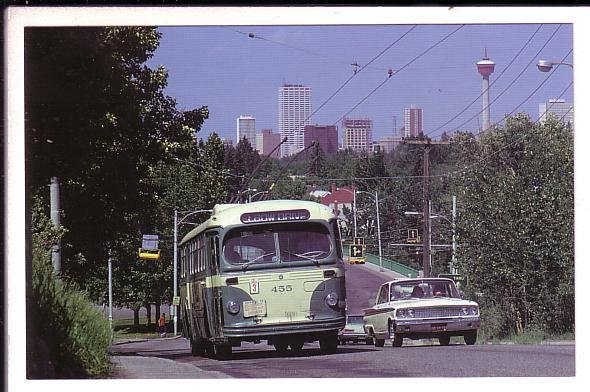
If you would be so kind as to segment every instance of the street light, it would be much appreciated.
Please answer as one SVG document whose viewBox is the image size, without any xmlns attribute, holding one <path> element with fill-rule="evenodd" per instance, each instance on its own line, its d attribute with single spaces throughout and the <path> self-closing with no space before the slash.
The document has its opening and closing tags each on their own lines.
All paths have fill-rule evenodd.
<svg viewBox="0 0 590 392">
<path fill-rule="evenodd" d="M 187 218 L 198 213 L 208 212 L 209 214 L 213 210 L 197 210 L 186 213 L 179 221 L 178 218 L 178 212 L 175 208 L 174 213 L 174 236 L 173 269 L 173 296 L 176 297 L 178 296 L 177 271 L 177 265 L 178 243 L 177 239 L 178 231 L 178 226 L 185 224 L 195 224 L 186 221 Z M 174 334 L 176 337 L 177 331 L 177 326 L 178 318 L 177 305 L 175 305 L 173 300 L 172 306 L 174 325 Z"/>
<path fill-rule="evenodd" d="M 376 209 L 377 223 L 378 244 L 379 250 L 379 256 L 380 272 L 383 272 L 382 254 L 381 237 L 380 222 L 379 213 L 378 194 L 376 190 L 375 193 L 374 197 Z M 374 196 L 370 193 L 365 191 L 355 191 L 355 193 L 365 193 L 371 196 L 371 197 Z"/>
<path fill-rule="evenodd" d="M 562 62 L 553 62 L 546 60 L 540 60 L 537 64 L 537 68 L 542 72 L 547 72 L 551 71 L 554 65 L 564 65 L 568 66 L 573 69 L 573 65 L 568 63 Z"/>
</svg>

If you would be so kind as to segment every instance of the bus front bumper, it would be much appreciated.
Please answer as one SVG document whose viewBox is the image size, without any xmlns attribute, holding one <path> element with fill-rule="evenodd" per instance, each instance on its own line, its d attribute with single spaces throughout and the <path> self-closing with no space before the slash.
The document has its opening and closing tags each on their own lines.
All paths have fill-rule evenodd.
<svg viewBox="0 0 590 392">
<path fill-rule="evenodd" d="M 319 333 L 334 330 L 339 330 L 345 327 L 346 320 L 344 316 L 342 317 L 312 321 L 298 322 L 263 324 L 243 326 L 224 326 L 222 330 L 225 338 L 258 338 L 262 339 L 273 336 L 289 334 L 312 333 Z"/>
</svg>

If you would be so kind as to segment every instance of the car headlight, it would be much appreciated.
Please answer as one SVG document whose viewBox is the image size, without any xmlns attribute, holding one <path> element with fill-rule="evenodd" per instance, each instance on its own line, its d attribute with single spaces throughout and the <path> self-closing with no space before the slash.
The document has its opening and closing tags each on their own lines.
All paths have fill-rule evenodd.
<svg viewBox="0 0 590 392">
<path fill-rule="evenodd" d="M 469 312 L 470 314 L 476 316 L 474 315 L 478 315 L 479 311 L 478 313 L 478 307 L 476 306 L 471 306 L 469 310 Z"/>
<path fill-rule="evenodd" d="M 462 314 L 466 316 L 467 315 L 469 314 L 469 308 L 465 306 L 461 308 Z"/>
<path fill-rule="evenodd" d="M 336 293 L 332 292 L 325 297 L 325 301 L 328 306 L 333 307 L 337 305 L 338 303 L 338 296 Z"/>
<path fill-rule="evenodd" d="M 396 316 L 400 318 L 413 318 L 415 315 L 415 310 L 413 309 L 398 309 L 396 312 Z"/>
<path fill-rule="evenodd" d="M 227 309 L 229 313 L 234 315 L 240 312 L 240 305 L 236 301 L 230 300 L 227 304 Z"/>
</svg>

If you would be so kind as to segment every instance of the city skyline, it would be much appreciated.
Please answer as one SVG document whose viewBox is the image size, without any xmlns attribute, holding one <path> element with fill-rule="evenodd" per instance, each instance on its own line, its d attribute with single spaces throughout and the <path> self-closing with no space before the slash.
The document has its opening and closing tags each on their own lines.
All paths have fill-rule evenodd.
<svg viewBox="0 0 590 392">
<path fill-rule="evenodd" d="M 414 105 L 424 110 L 423 128 L 426 135 L 437 139 L 443 132 L 451 133 L 457 130 L 480 131 L 482 114 L 481 78 L 476 65 L 486 55 L 496 64 L 495 71 L 490 77 L 490 119 L 492 125 L 502 121 L 504 115 L 525 112 L 536 122 L 540 103 L 559 98 L 573 102 L 573 88 L 567 88 L 573 79 L 572 69 L 561 67 L 550 76 L 537 70 L 536 63 L 541 59 L 573 63 L 573 31 L 571 24 L 468 24 L 462 25 L 257 26 L 173 27 L 159 28 L 162 35 L 161 44 L 148 64 L 153 67 L 161 64 L 169 70 L 168 94 L 177 100 L 179 108 L 186 110 L 201 106 L 209 106 L 210 116 L 203 125 L 198 137 L 206 137 L 214 130 L 222 137 L 230 137 L 228 123 L 244 112 L 257 118 L 257 131 L 267 128 L 279 133 L 279 115 L 277 105 L 277 91 L 283 84 L 299 84 L 313 89 L 312 115 L 308 123 L 314 125 L 337 125 L 342 138 L 342 117 L 372 119 L 374 123 L 374 140 L 399 135 L 405 108 Z M 199 58 L 192 58 L 190 47 L 199 47 Z"/>
</svg>

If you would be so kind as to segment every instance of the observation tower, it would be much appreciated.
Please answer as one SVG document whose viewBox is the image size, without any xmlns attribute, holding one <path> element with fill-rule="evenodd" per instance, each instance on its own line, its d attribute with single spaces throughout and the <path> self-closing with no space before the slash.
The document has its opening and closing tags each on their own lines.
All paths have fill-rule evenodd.
<svg viewBox="0 0 590 392">
<path fill-rule="evenodd" d="M 483 109 L 482 114 L 482 131 L 486 130 L 490 127 L 489 90 L 489 77 L 494 71 L 495 63 L 488 58 L 487 53 L 487 49 L 485 49 L 484 58 L 480 61 L 476 63 L 477 68 L 478 72 L 482 75 L 483 79 L 482 86 L 482 105 Z"/>
</svg>

